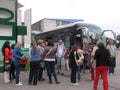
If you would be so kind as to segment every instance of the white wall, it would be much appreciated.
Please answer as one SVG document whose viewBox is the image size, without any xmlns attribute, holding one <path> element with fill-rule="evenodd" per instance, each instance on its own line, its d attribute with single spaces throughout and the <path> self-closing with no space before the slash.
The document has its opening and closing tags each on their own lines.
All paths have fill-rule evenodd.
<svg viewBox="0 0 120 90">
<path fill-rule="evenodd" d="M 46 30 L 50 30 L 56 28 L 56 21 L 54 20 L 43 19 L 41 23 L 42 25 L 41 24 L 41 29 L 45 31 Z"/>
<path fill-rule="evenodd" d="M 24 47 L 29 48 L 31 43 L 31 14 L 32 10 L 31 9 L 27 9 L 29 10 L 26 10 L 24 16 L 24 22 L 26 27 L 27 25 L 27 35 L 24 36 Z"/>
<path fill-rule="evenodd" d="M 22 18 L 22 12 L 19 8 L 17 14 L 18 15 L 17 18 L 18 16 L 17 21 L 17 25 L 20 26 L 21 26 Z M 22 41 L 22 36 L 20 35 L 17 36 L 17 41 L 23 42 Z"/>
</svg>

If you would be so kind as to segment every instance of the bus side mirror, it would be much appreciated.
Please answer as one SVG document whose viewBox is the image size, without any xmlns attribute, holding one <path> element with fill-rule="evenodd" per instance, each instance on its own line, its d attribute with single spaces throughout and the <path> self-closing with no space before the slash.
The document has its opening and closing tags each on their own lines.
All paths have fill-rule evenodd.
<svg viewBox="0 0 120 90">
<path fill-rule="evenodd" d="M 116 38 L 116 33 L 112 30 L 103 30 L 102 34 L 101 32 L 101 37 L 104 33 L 104 32 L 108 31 L 112 32 L 114 38 L 116 39 L 117 37 Z"/>
<path fill-rule="evenodd" d="M 113 32 L 113 35 L 115 39 L 117 38 L 116 34 L 117 33 Z"/>
</svg>

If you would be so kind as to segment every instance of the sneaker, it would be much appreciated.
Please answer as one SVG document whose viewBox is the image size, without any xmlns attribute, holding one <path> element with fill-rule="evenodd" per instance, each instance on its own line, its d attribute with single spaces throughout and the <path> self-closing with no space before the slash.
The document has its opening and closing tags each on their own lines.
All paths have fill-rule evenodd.
<svg viewBox="0 0 120 90">
<path fill-rule="evenodd" d="M 43 78 L 41 79 L 38 80 L 40 81 L 45 81 L 45 79 Z"/>
<path fill-rule="evenodd" d="M 60 84 L 60 82 L 58 81 L 56 81 L 56 84 Z"/>
<path fill-rule="evenodd" d="M 6 81 L 5 80 L 5 84 L 10 83 L 10 80 Z"/>
<path fill-rule="evenodd" d="M 63 76 L 65 76 L 65 74 L 63 73 L 60 74 Z"/>
<path fill-rule="evenodd" d="M 73 86 L 78 86 L 80 84 L 78 83 L 72 83 Z"/>
<path fill-rule="evenodd" d="M 21 84 L 22 84 L 22 82 L 18 82 Z"/>
<path fill-rule="evenodd" d="M 61 72 L 57 72 L 57 75 L 61 74 L 59 73 Z"/>
<path fill-rule="evenodd" d="M 15 75 L 12 79 L 11 77 L 10 80 L 14 80 L 15 79 Z"/>
<path fill-rule="evenodd" d="M 33 83 L 33 85 L 37 86 L 37 83 Z"/>
<path fill-rule="evenodd" d="M 73 83 L 70 83 L 70 85 L 73 85 Z"/>
<path fill-rule="evenodd" d="M 23 84 L 22 83 L 18 83 L 18 84 L 15 85 L 17 86 L 22 86 Z"/>
<path fill-rule="evenodd" d="M 52 84 L 52 82 L 50 81 L 47 83 Z"/>
<path fill-rule="evenodd" d="M 30 83 L 29 81 L 29 85 L 32 85 L 31 81 Z"/>
<path fill-rule="evenodd" d="M 110 73 L 111 77 L 113 74 L 114 73 Z"/>
</svg>

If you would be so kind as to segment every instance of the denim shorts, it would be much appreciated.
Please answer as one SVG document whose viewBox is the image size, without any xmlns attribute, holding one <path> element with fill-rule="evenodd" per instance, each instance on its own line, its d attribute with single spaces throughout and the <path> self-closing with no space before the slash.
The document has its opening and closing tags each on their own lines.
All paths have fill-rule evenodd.
<svg viewBox="0 0 120 90">
<path fill-rule="evenodd" d="M 57 66 L 65 66 L 65 59 L 62 57 L 57 57 Z"/>
</svg>

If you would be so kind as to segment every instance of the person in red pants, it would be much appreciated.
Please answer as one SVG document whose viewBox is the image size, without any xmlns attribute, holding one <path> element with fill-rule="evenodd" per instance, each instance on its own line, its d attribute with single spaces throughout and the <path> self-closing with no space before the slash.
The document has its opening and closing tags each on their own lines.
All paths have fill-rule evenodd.
<svg viewBox="0 0 120 90">
<path fill-rule="evenodd" d="M 96 67 L 94 67 L 96 71 L 94 81 L 94 90 L 97 90 L 98 83 L 100 75 L 102 76 L 103 82 L 103 86 L 104 90 L 108 90 L 108 69 L 110 56 L 110 52 L 106 49 L 103 43 L 104 42 L 100 42 L 97 44 L 98 48 L 95 53 L 94 59 L 93 63 L 96 63 Z"/>
</svg>

